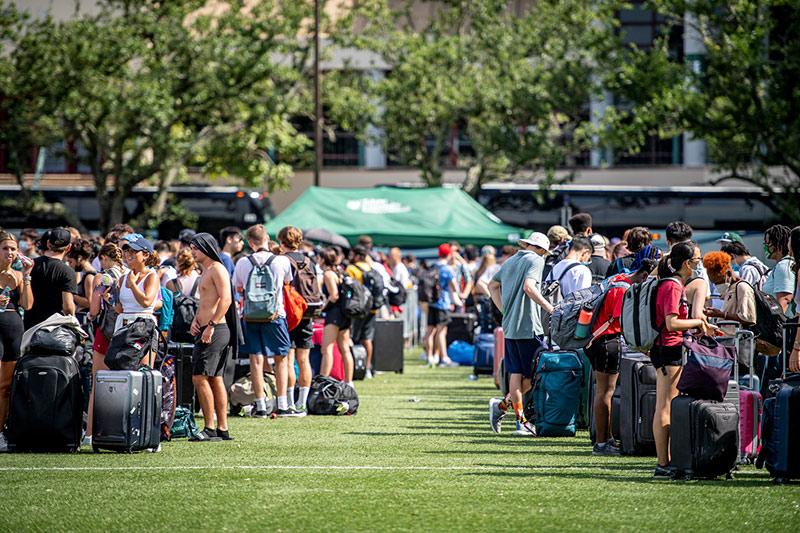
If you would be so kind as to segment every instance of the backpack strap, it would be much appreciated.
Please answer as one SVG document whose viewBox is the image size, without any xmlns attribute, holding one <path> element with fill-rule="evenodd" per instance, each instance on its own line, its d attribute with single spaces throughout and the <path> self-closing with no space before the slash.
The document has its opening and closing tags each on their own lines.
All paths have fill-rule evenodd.
<svg viewBox="0 0 800 533">
<path fill-rule="evenodd" d="M 190 294 L 191 298 L 192 297 L 197 293 L 197 289 L 198 289 L 201 276 L 198 276 L 195 281 L 193 285 Z"/>
</svg>

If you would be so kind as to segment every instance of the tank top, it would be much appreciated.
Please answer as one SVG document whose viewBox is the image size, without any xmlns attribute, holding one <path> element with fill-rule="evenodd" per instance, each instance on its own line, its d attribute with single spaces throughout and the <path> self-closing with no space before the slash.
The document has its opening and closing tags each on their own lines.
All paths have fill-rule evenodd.
<svg viewBox="0 0 800 533">
<path fill-rule="evenodd" d="M 155 304 L 155 302 L 148 307 L 144 307 L 139 304 L 132 292 L 127 286 L 127 278 L 129 274 L 127 274 L 120 280 L 119 301 L 125 314 L 146 313 L 153 313 Z M 154 272 L 150 271 L 137 285 L 140 290 L 144 291 L 144 282 Z"/>
</svg>

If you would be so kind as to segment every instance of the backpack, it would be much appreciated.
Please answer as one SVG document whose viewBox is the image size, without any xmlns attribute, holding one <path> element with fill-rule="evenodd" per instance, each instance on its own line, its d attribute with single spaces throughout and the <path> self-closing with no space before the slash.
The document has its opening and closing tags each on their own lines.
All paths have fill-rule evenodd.
<svg viewBox="0 0 800 533">
<path fill-rule="evenodd" d="M 141 361 L 147 353 L 151 351 L 154 340 L 158 334 L 156 323 L 151 319 L 139 317 L 115 333 L 111 339 L 104 361 L 109 370 L 138 370 L 141 366 Z"/>
<path fill-rule="evenodd" d="M 180 438 L 193 438 L 199 431 L 192 410 L 185 406 L 180 406 L 176 408 L 173 424 L 170 431 L 170 435 L 171 439 Z"/>
<path fill-rule="evenodd" d="M 545 257 L 545 263 L 542 274 L 542 280 L 547 279 L 557 263 L 564 259 L 569 251 L 571 241 L 568 241 L 558 246 Z"/>
<path fill-rule="evenodd" d="M 385 301 L 384 293 L 385 289 L 385 286 L 382 275 L 374 269 L 369 270 L 365 270 L 355 265 L 362 273 L 363 279 L 363 283 L 372 296 L 372 309 L 378 309 L 384 305 Z"/>
<path fill-rule="evenodd" d="M 162 306 L 158 314 L 158 329 L 165 332 L 170 330 L 174 320 L 174 294 L 168 289 L 164 287 L 160 287 L 160 293 L 162 302 Z"/>
<path fill-rule="evenodd" d="M 245 321 L 254 322 L 273 322 L 278 316 L 279 291 L 283 288 L 277 286 L 275 277 L 270 267 L 276 256 L 273 254 L 260 266 L 252 255 L 246 257 L 252 266 L 244 292 L 244 306 L 243 317 Z"/>
<path fill-rule="evenodd" d="M 303 258 L 298 260 L 292 255 L 287 254 L 293 267 L 293 286 L 299 294 L 307 303 L 307 307 L 302 318 L 314 318 L 320 315 L 323 307 L 323 297 L 313 264 L 308 258 L 298 253 Z"/>
<path fill-rule="evenodd" d="M 339 288 L 340 300 L 342 306 L 343 314 L 348 317 L 362 317 L 368 314 L 372 308 L 372 296 L 363 285 L 349 276 L 345 276 Z"/>
<path fill-rule="evenodd" d="M 664 282 L 681 283 L 675 278 L 666 278 L 662 279 L 650 278 L 641 283 L 634 284 L 624 293 L 621 317 L 621 323 L 624 339 L 629 348 L 633 351 L 646 353 L 650 350 L 661 333 L 655 322 L 657 288 Z"/>
<path fill-rule="evenodd" d="M 291 331 L 297 327 L 303 319 L 309 305 L 292 284 L 285 282 L 283 290 L 283 300 L 288 330 Z"/>
<path fill-rule="evenodd" d="M 778 355 L 781 351 L 783 333 L 786 317 L 781 306 L 773 296 L 764 292 L 758 288 L 750 285 L 753 289 L 755 297 L 756 317 L 756 324 L 746 327 L 755 334 L 757 350 L 761 353 L 767 355 Z M 743 281 L 739 282 L 748 283 Z"/>
<path fill-rule="evenodd" d="M 600 310 L 610 289 L 622 287 L 628 289 L 631 285 L 622 281 L 613 283 L 603 283 L 573 292 L 556 305 L 550 319 L 550 339 L 563 350 L 575 350 L 585 348 L 596 338 L 603 334 L 609 327 L 611 320 L 597 328 L 596 323 Z M 588 330 L 590 334 L 580 340 L 575 337 L 580 312 L 586 305 L 592 309 L 592 317 Z"/>
<path fill-rule="evenodd" d="M 439 300 L 441 293 L 440 279 L 438 265 L 434 266 L 436 267 L 425 270 L 421 270 L 419 274 L 418 284 L 419 302 L 435 303 Z"/>
<path fill-rule="evenodd" d="M 178 290 L 174 295 L 172 308 L 174 315 L 172 325 L 172 341 L 184 343 L 193 343 L 194 339 L 190 331 L 191 325 L 195 318 L 199 304 L 199 299 L 195 297 L 200 278 L 198 277 L 195 281 L 189 296 L 184 295 L 182 291 Z"/>
<path fill-rule="evenodd" d="M 308 398 L 307 403 L 308 410 L 310 414 L 322 415 L 351 415 L 356 414 L 359 404 L 358 396 L 354 388 L 343 382 L 327 376 L 317 375 L 312 381 Z"/>
<path fill-rule="evenodd" d="M 397 307 L 404 305 L 407 298 L 407 292 L 404 286 L 393 277 L 390 282 L 390 285 L 387 291 L 387 301 L 390 306 Z"/>
<path fill-rule="evenodd" d="M 581 264 L 577 262 L 567 266 L 557 279 L 552 279 L 552 267 L 548 274 L 542 277 L 543 281 L 543 285 L 541 295 L 555 307 L 563 298 L 560 282 L 567 273 L 576 266 Z M 550 330 L 550 315 L 541 307 L 541 319 L 542 325 L 545 331 Z"/>
<path fill-rule="evenodd" d="M 253 385 L 251 375 L 247 374 L 234 382 L 230 387 L 229 392 L 230 403 L 233 407 L 253 404 L 256 400 L 256 394 Z M 266 401 L 267 413 L 272 415 L 277 409 L 277 393 L 275 375 L 270 373 L 264 372 L 263 385 L 264 396 Z"/>
</svg>

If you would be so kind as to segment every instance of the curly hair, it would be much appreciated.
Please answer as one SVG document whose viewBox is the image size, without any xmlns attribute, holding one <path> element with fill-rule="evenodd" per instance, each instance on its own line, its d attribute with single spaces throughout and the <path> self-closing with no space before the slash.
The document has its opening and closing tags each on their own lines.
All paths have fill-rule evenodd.
<svg viewBox="0 0 800 533">
<path fill-rule="evenodd" d="M 90 241 L 84 239 L 73 241 L 72 245 L 67 255 L 67 257 L 77 261 L 84 260 L 88 260 L 93 257 L 94 251 L 94 247 Z"/>
<path fill-rule="evenodd" d="M 765 243 L 774 247 L 779 251 L 782 256 L 785 256 L 789 254 L 789 242 L 791 230 L 788 226 L 782 225 L 773 225 L 764 232 L 764 241 Z"/>
<path fill-rule="evenodd" d="M 298 250 L 303 241 L 303 234 L 301 230 L 293 226 L 285 226 L 277 233 L 277 238 L 280 243 L 290 250 Z"/>
<path fill-rule="evenodd" d="M 116 264 L 122 264 L 122 253 L 120 247 L 116 244 L 112 242 L 108 242 L 101 247 L 98 253 L 98 257 L 107 257 Z"/>
<path fill-rule="evenodd" d="M 722 278 L 731 269 L 731 257 L 728 253 L 721 251 L 713 251 L 706 254 L 703 259 L 703 264 L 711 278 Z"/>
<path fill-rule="evenodd" d="M 630 253 L 636 253 L 644 249 L 652 240 L 649 229 L 645 227 L 635 227 L 628 230 L 625 240 L 628 242 L 627 247 Z"/>
<path fill-rule="evenodd" d="M 180 275 L 187 275 L 191 273 L 196 267 L 196 262 L 194 258 L 190 249 L 185 249 L 180 251 L 176 259 L 177 269 Z"/>
</svg>

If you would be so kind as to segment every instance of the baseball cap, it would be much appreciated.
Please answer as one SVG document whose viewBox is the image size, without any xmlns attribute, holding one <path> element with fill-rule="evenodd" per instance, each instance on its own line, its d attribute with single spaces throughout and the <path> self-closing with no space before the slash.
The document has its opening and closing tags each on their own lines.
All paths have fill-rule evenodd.
<svg viewBox="0 0 800 533">
<path fill-rule="evenodd" d="M 496 254 L 496 248 L 490 245 L 486 245 L 481 248 L 481 256 L 497 255 Z"/>
<path fill-rule="evenodd" d="M 448 243 L 444 243 L 438 246 L 438 254 L 441 259 L 450 255 L 452 250 L 451 245 Z"/>
<path fill-rule="evenodd" d="M 556 243 L 560 243 L 572 239 L 567 229 L 562 226 L 558 225 L 553 225 L 548 231 L 546 236 L 551 242 Z"/>
<path fill-rule="evenodd" d="M 181 242 L 188 245 L 195 236 L 196 232 L 191 229 L 187 228 L 180 231 L 178 238 Z"/>
<path fill-rule="evenodd" d="M 594 249 L 594 253 L 604 253 L 605 247 L 606 245 L 605 240 L 602 235 L 596 234 L 592 234 L 590 240 L 592 244 Z"/>
<path fill-rule="evenodd" d="M 123 239 L 126 242 L 122 245 L 123 249 L 126 245 L 132 249 L 136 251 L 146 251 L 152 253 L 154 252 L 154 248 L 150 242 L 140 234 L 136 233 L 125 236 Z"/>
<path fill-rule="evenodd" d="M 70 232 L 66 229 L 62 227 L 55 228 L 48 231 L 43 238 L 51 246 L 57 249 L 64 248 L 70 244 L 72 239 Z"/>
<path fill-rule="evenodd" d="M 724 232 L 717 242 L 727 243 L 736 242 L 744 244 L 742 237 L 738 233 L 732 232 Z"/>
<path fill-rule="evenodd" d="M 531 232 L 528 236 L 519 240 L 518 242 L 524 243 L 529 245 L 536 246 L 546 251 L 549 249 L 550 243 L 549 239 L 545 234 L 538 232 Z"/>
</svg>

